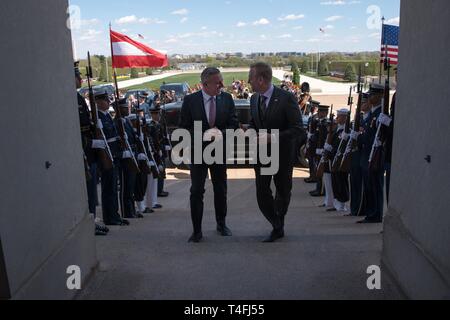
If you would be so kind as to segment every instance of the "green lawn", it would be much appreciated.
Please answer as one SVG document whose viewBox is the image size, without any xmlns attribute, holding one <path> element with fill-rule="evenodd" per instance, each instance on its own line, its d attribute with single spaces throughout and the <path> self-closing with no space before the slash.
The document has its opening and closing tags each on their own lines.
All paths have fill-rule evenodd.
<svg viewBox="0 0 450 320">
<path fill-rule="evenodd" d="M 349 82 L 343 79 L 338 78 L 329 76 L 317 76 L 316 74 L 312 74 L 308 73 L 309 74 L 300 74 L 303 75 L 313 78 L 329 82 L 342 83 L 349 83 Z"/>
<path fill-rule="evenodd" d="M 163 82 L 168 83 L 178 83 L 187 82 L 191 87 L 195 87 L 196 84 L 200 83 L 200 73 L 196 74 L 186 74 L 178 75 L 138 85 L 127 88 L 129 90 L 144 88 L 148 88 L 154 91 L 159 89 Z M 236 73 L 223 73 L 224 79 L 224 85 L 228 87 L 232 84 L 233 80 L 243 80 L 248 81 L 248 72 L 238 72 Z M 279 85 L 280 83 L 279 79 L 274 79 L 274 84 Z"/>
</svg>

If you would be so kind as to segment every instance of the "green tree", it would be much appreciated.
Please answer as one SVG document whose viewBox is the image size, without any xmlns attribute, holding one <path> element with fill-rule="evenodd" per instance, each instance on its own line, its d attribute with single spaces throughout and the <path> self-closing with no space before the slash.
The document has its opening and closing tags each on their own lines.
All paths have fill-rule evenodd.
<svg viewBox="0 0 450 320">
<path fill-rule="evenodd" d="M 307 60 L 304 60 L 302 63 L 301 68 L 301 72 L 304 73 L 308 73 L 310 70 L 310 65 Z"/>
<path fill-rule="evenodd" d="M 344 78 L 346 80 L 352 82 L 356 81 L 357 79 L 355 68 L 353 64 L 348 64 L 345 71 Z"/>
<path fill-rule="evenodd" d="M 139 78 L 139 74 L 137 69 L 136 68 L 132 68 L 130 74 L 131 72 L 130 78 L 132 79 Z"/>
<path fill-rule="evenodd" d="M 147 68 L 146 71 L 146 75 L 152 75 L 153 73 L 153 71 L 149 68 Z"/>
<path fill-rule="evenodd" d="M 319 62 L 318 71 L 318 75 L 321 76 L 328 76 L 329 74 L 329 64 L 327 59 L 325 58 L 321 58 Z"/>
<path fill-rule="evenodd" d="M 297 66 L 293 71 L 293 83 L 296 85 L 300 85 L 300 72 Z"/>
<path fill-rule="evenodd" d="M 107 77 L 106 60 L 105 56 L 101 55 L 102 56 L 98 56 L 99 61 L 100 65 L 100 70 L 98 78 L 99 82 L 100 81 L 106 82 L 108 80 Z"/>
</svg>

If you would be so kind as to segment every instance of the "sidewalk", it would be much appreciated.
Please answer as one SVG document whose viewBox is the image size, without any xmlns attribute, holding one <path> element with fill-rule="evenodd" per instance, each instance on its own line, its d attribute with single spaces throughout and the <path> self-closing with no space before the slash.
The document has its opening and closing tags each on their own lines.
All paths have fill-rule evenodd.
<svg viewBox="0 0 450 320">
<path fill-rule="evenodd" d="M 286 222 L 286 238 L 275 244 L 264 244 L 259 241 L 270 232 L 269 225 L 257 208 L 253 175 L 252 170 L 229 170 L 229 213 L 228 224 L 235 234 L 231 238 L 222 238 L 216 234 L 212 203 L 212 193 L 209 181 L 207 187 L 204 221 L 204 243 L 190 244 L 186 242 L 191 233 L 191 226 L 188 200 L 190 183 L 188 172 L 178 171 L 169 172 L 167 187 L 171 197 L 161 200 L 164 209 L 132 223 L 130 227 L 113 227 L 109 236 L 103 238 L 97 237 L 97 250 L 100 263 L 98 271 L 80 294 L 79 299 L 209 299 L 356 299 L 396 299 L 401 297 L 386 278 L 382 278 L 383 291 L 369 291 L 366 286 L 368 266 L 380 264 L 381 240 L 381 225 L 356 225 L 357 219 L 326 213 L 318 207 L 322 198 L 312 198 L 306 195 L 313 186 L 305 184 L 301 178 L 306 176 L 306 170 L 296 169 L 291 207 Z"/>
</svg>

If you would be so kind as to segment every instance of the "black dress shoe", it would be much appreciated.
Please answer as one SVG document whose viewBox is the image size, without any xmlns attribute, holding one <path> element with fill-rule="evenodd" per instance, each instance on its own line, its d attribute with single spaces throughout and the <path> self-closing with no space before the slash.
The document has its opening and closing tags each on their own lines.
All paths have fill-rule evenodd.
<svg viewBox="0 0 450 320">
<path fill-rule="evenodd" d="M 160 193 L 158 193 L 158 197 L 168 197 L 169 195 L 169 193 L 164 191 Z"/>
<path fill-rule="evenodd" d="M 325 211 L 329 212 L 335 212 L 338 210 L 335 208 L 330 208 Z"/>
<path fill-rule="evenodd" d="M 157 204 L 153 206 L 153 209 L 161 209 L 164 207 L 162 205 L 158 204 Z"/>
<path fill-rule="evenodd" d="M 96 224 L 95 226 L 96 230 L 98 230 L 102 232 L 107 233 L 110 231 L 109 228 L 105 227 L 107 226 L 101 226 L 103 225 Z"/>
<path fill-rule="evenodd" d="M 130 222 L 128 220 L 124 219 L 123 218 L 121 222 L 122 224 L 120 225 L 125 226 L 129 226 L 130 224 Z"/>
<path fill-rule="evenodd" d="M 304 182 L 309 184 L 316 183 L 317 183 L 317 180 L 310 178 L 306 178 L 308 179 L 304 179 Z"/>
<path fill-rule="evenodd" d="M 199 233 L 195 233 L 189 238 L 188 242 L 191 243 L 198 243 L 202 240 L 203 236 L 201 232 Z"/>
<path fill-rule="evenodd" d="M 365 219 L 360 221 L 356 222 L 359 224 L 373 224 L 382 223 L 382 221 L 380 220 Z"/>
<path fill-rule="evenodd" d="M 143 213 L 146 214 L 154 213 L 154 210 L 149 208 L 146 208 Z"/>
<path fill-rule="evenodd" d="M 137 213 L 136 216 L 137 219 L 141 219 L 144 218 L 144 215 L 140 213 Z"/>
<path fill-rule="evenodd" d="M 232 233 L 230 229 L 225 225 L 218 225 L 217 228 L 217 230 L 221 236 L 228 237 L 232 236 Z"/>
<path fill-rule="evenodd" d="M 265 243 L 272 243 L 280 239 L 284 238 L 284 230 L 280 229 L 282 230 L 276 230 L 272 231 L 272 233 L 266 238 L 261 242 Z"/>
<path fill-rule="evenodd" d="M 315 192 L 311 192 L 310 195 L 313 197 L 322 197 L 322 195 L 320 193 L 320 192 L 313 191 Z"/>
<path fill-rule="evenodd" d="M 123 222 L 121 221 L 112 221 L 110 222 L 105 222 L 105 225 L 110 226 L 123 226 Z"/>
<path fill-rule="evenodd" d="M 108 233 L 99 229 L 96 229 L 95 232 L 95 236 L 106 236 L 107 234 Z"/>
</svg>

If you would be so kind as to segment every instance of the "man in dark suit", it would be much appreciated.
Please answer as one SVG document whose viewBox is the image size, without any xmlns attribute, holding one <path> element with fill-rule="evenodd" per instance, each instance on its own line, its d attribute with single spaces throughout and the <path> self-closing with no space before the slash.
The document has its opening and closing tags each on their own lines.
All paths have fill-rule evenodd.
<svg viewBox="0 0 450 320">
<path fill-rule="evenodd" d="M 220 139 L 226 137 L 225 130 L 230 129 L 236 130 L 239 126 L 234 102 L 230 94 L 222 92 L 223 84 L 223 78 L 219 70 L 215 68 L 207 68 L 202 72 L 201 79 L 203 89 L 191 95 L 186 96 L 184 100 L 181 112 L 181 120 L 180 127 L 186 129 L 191 133 L 191 137 L 194 137 L 194 123 L 199 121 L 202 125 L 202 134 L 208 131 L 215 132 L 214 139 Z M 214 192 L 214 203 L 216 215 L 217 227 L 217 231 L 223 236 L 231 236 L 232 233 L 226 224 L 227 206 L 227 169 L 225 160 L 221 163 L 208 164 L 202 159 L 201 163 L 195 163 L 191 161 L 192 165 L 190 167 L 192 183 L 190 201 L 192 222 L 194 231 L 189 241 L 197 243 L 201 241 L 203 237 L 202 232 L 202 221 L 204 205 L 205 181 L 209 170 L 210 171 Z M 202 153 L 207 144 L 202 143 Z M 192 155 L 196 151 L 192 143 Z"/>
<path fill-rule="evenodd" d="M 259 162 L 255 167 L 257 196 L 258 205 L 263 214 L 273 227 L 272 233 L 262 242 L 273 242 L 284 237 L 284 221 L 291 200 L 292 180 L 295 152 L 295 139 L 298 135 L 305 134 L 299 120 L 301 116 L 296 99 L 293 94 L 275 87 L 272 83 L 272 69 L 269 65 L 260 62 L 252 65 L 249 76 L 249 81 L 255 93 L 251 99 L 251 116 L 250 127 L 258 132 L 258 144 L 266 143 L 270 145 L 273 139 L 279 139 L 279 170 L 274 176 L 262 174 L 262 166 Z M 276 195 L 274 200 L 271 188 L 272 177 L 274 179 L 276 190 Z M 274 136 L 269 130 L 279 130 L 279 137 Z M 269 131 L 267 135 L 259 131 L 264 129 Z M 272 158 L 277 155 L 272 153 Z"/>
</svg>

